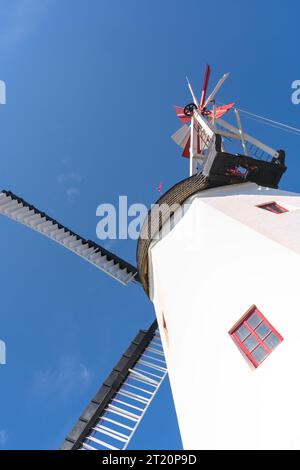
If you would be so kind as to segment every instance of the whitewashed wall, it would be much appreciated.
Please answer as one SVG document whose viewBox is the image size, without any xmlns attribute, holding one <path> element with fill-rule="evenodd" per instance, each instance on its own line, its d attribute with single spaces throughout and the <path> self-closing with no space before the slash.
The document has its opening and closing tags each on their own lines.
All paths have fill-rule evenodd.
<svg viewBox="0 0 300 470">
<path fill-rule="evenodd" d="M 191 198 L 189 208 L 173 229 L 151 247 L 149 257 L 152 273 L 150 277 L 151 294 L 161 329 L 175 404 L 184 447 L 188 449 L 273 449 L 300 448 L 300 199 L 299 195 L 259 187 L 251 183 L 204 191 Z M 231 338 L 228 332 L 254 303 L 285 339 L 257 369 L 251 368 Z M 274 214 L 255 207 L 259 203 L 275 201 L 292 211 L 284 214 Z M 162 311 L 167 324 L 168 339 L 162 327 Z"/>
</svg>

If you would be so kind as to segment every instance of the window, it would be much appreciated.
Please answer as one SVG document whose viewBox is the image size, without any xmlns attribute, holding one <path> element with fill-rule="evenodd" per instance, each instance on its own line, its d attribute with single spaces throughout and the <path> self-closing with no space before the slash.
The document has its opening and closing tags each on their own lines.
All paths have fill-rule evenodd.
<svg viewBox="0 0 300 470">
<path fill-rule="evenodd" d="M 164 314 L 163 313 L 162 311 L 162 326 L 164 334 L 165 339 L 168 347 L 169 347 L 169 336 L 168 329 Z"/>
<path fill-rule="evenodd" d="M 167 326 L 166 321 L 163 313 L 163 327 L 166 331 L 167 330 Z"/>
<path fill-rule="evenodd" d="M 247 313 L 233 328 L 229 333 L 235 342 L 256 368 L 260 365 L 283 340 L 282 336 L 280 335 L 257 308 L 256 306 L 253 306 Z"/>
<path fill-rule="evenodd" d="M 259 208 L 264 209 L 268 211 L 272 212 L 276 214 L 280 214 L 285 212 L 289 212 L 288 209 L 286 209 L 275 202 L 271 202 L 263 204 L 256 206 Z"/>
</svg>

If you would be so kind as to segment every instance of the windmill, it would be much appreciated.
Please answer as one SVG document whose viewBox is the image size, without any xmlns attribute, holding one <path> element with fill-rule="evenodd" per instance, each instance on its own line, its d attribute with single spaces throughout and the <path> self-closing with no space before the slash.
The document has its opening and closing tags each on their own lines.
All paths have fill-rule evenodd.
<svg viewBox="0 0 300 470">
<path fill-rule="evenodd" d="M 285 336 L 299 330 L 295 314 L 291 320 L 291 328 L 287 330 L 279 314 L 284 305 L 279 287 L 274 290 L 274 263 L 277 255 L 280 263 L 293 267 L 292 274 L 275 280 L 292 294 L 299 270 L 290 253 L 300 253 L 300 247 L 293 237 L 282 238 L 287 226 L 294 233 L 299 219 L 300 198 L 276 189 L 286 168 L 284 151 L 274 149 L 244 132 L 238 109 L 234 110 L 237 127 L 222 118 L 235 104 L 216 106 L 215 95 L 229 75 L 224 75 L 206 99 L 211 67 L 206 66 L 203 88 L 199 102 L 188 80 L 188 86 L 194 102 L 174 109 L 183 125 L 172 137 L 190 160 L 190 175 L 163 194 L 149 212 L 141 231 L 137 247 L 137 268 L 91 240 L 85 239 L 9 191 L 0 192 L 0 213 L 46 236 L 79 256 L 124 285 L 131 283 L 142 286 L 154 305 L 157 318 L 148 330 L 141 330 L 86 408 L 61 446 L 65 450 L 126 449 L 133 435 L 159 389 L 168 371 L 184 448 L 231 448 L 236 441 L 239 447 L 263 447 L 272 436 L 277 446 L 276 432 L 283 439 L 290 436 L 285 425 L 282 432 L 274 425 L 274 432 L 255 434 L 255 427 L 265 412 L 266 401 L 259 391 L 265 386 L 272 410 L 282 390 L 278 385 L 278 370 L 291 382 L 292 375 L 285 366 Z M 236 418 L 230 421 L 236 401 L 240 410 L 245 405 L 248 410 L 250 399 L 256 399 L 255 409 L 260 414 L 250 413 L 248 427 L 241 433 Z M 264 262 L 264 285 L 257 287 L 255 263 Z M 225 149 L 227 141 L 240 143 L 241 153 L 233 154 Z M 236 262 L 245 268 L 241 274 Z M 296 369 L 297 357 L 291 361 Z M 291 217 L 282 224 L 283 216 Z M 282 424 L 285 418 L 276 415 Z M 254 369 L 265 373 L 253 374 Z M 271 395 L 268 380 L 273 386 Z M 300 390 L 297 384 L 295 398 Z"/>
<path fill-rule="evenodd" d="M 194 174 L 195 170 L 195 157 L 201 158 L 201 156 L 206 146 L 203 137 L 203 131 L 200 124 L 194 119 L 194 112 L 201 116 L 205 117 L 213 123 L 222 116 L 234 106 L 234 102 L 227 105 L 215 106 L 215 96 L 225 81 L 229 76 L 229 72 L 223 75 L 214 88 L 207 99 L 206 98 L 211 70 L 209 65 L 207 63 L 206 67 L 200 101 L 198 101 L 188 78 L 186 77 L 189 90 L 192 96 L 193 102 L 188 104 L 183 107 L 177 106 L 174 107 L 176 113 L 183 125 L 173 138 L 179 145 L 183 147 L 182 157 L 190 158 L 190 151 L 192 153 L 190 174 Z M 213 108 L 209 110 L 210 104 L 213 104 Z M 188 128 L 187 123 L 190 123 L 190 128 Z"/>
</svg>

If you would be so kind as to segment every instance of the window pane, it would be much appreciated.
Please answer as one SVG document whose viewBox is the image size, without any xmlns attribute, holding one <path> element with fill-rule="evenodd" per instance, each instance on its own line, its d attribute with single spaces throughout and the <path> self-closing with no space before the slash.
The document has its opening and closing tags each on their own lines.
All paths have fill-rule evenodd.
<svg viewBox="0 0 300 470">
<path fill-rule="evenodd" d="M 253 358 L 255 359 L 257 363 L 259 363 L 263 361 L 268 354 L 262 346 L 258 346 L 252 353 Z"/>
<path fill-rule="evenodd" d="M 269 334 L 271 330 L 268 325 L 264 322 L 254 331 L 258 334 L 257 335 L 262 339 L 265 338 L 267 334 Z"/>
<path fill-rule="evenodd" d="M 280 340 L 275 333 L 272 332 L 264 341 L 264 342 L 269 349 L 274 349 L 280 342 Z"/>
<path fill-rule="evenodd" d="M 250 351 L 256 346 L 260 343 L 258 341 L 252 334 L 244 341 L 243 345 L 244 344 L 248 351 Z"/>
<path fill-rule="evenodd" d="M 276 212 L 277 213 L 281 213 L 282 211 L 280 207 L 275 203 L 271 203 L 273 204 L 269 204 L 269 205 L 265 207 L 272 211 Z"/>
<path fill-rule="evenodd" d="M 257 313 L 254 312 L 250 317 L 246 320 L 248 324 L 249 324 L 251 328 L 255 329 L 256 327 L 262 320 L 257 314 Z"/>
<path fill-rule="evenodd" d="M 235 333 L 240 340 L 240 341 L 244 341 L 244 340 L 250 333 L 250 331 L 243 325 L 241 325 L 235 332 Z"/>
</svg>

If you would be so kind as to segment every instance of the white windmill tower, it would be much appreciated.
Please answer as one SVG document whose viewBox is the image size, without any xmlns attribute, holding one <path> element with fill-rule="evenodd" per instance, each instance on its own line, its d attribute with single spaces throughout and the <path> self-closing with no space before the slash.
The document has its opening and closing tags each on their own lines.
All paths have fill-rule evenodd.
<svg viewBox="0 0 300 470">
<path fill-rule="evenodd" d="M 300 381 L 297 372 L 300 355 L 300 331 L 298 285 L 300 273 L 300 195 L 276 189 L 285 169 L 284 152 L 275 150 L 243 132 L 238 110 L 236 110 L 237 128 L 220 118 L 221 110 L 215 107 L 208 112 L 207 107 L 214 94 L 204 103 L 203 99 L 198 103 L 192 90 L 194 103 L 175 110 L 185 125 L 172 136 L 190 158 L 190 177 L 171 188 L 159 201 L 150 213 L 142 231 L 138 249 L 139 272 L 145 289 L 154 304 L 162 339 L 183 444 L 186 449 L 281 449 L 300 448 L 299 408 Z M 228 153 L 225 149 L 225 138 L 240 141 L 242 154 Z"/>
<path fill-rule="evenodd" d="M 154 398 L 168 370 L 183 444 L 186 449 L 241 448 L 300 448 L 298 395 L 300 391 L 300 381 L 297 376 L 300 338 L 300 322 L 298 315 L 297 281 L 300 273 L 299 254 L 300 196 L 276 189 L 285 169 L 283 150 L 276 151 L 243 131 L 239 111 L 235 109 L 237 127 L 223 120 L 223 116 L 234 104 L 216 106 L 215 95 L 229 74 L 225 74 L 206 100 L 210 69 L 207 65 L 200 102 L 188 83 L 194 101 L 183 108 L 176 107 L 176 111 L 184 126 L 172 137 L 183 149 L 183 156 L 190 158 L 190 177 L 178 183 L 165 193 L 151 209 L 141 231 L 137 249 L 138 269 L 92 241 L 84 239 L 9 191 L 0 192 L 0 213 L 37 231 L 72 251 L 125 285 L 131 282 L 142 285 L 154 304 L 157 319 L 148 330 L 139 333 L 83 413 L 62 445 L 61 449 L 125 449 Z M 241 143 L 242 154 L 233 154 L 225 149 L 226 138 Z"/>
</svg>

